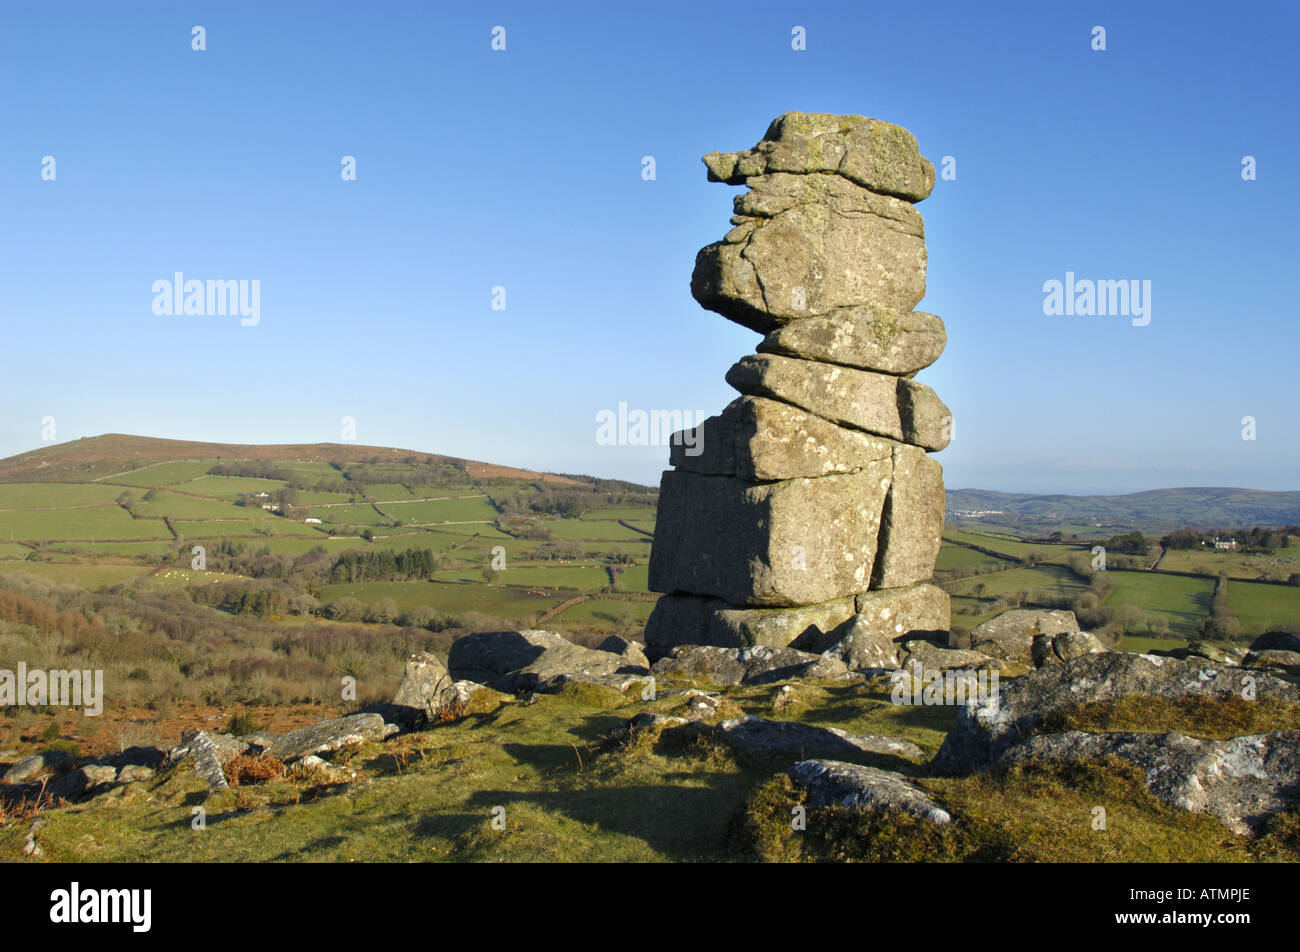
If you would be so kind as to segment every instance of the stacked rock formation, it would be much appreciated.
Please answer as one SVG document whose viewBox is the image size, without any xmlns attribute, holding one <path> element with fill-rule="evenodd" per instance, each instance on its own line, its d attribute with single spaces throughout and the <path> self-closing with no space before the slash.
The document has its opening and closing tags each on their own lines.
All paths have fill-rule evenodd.
<svg viewBox="0 0 1300 952">
<path fill-rule="evenodd" d="M 645 642 L 656 657 L 681 644 L 789 647 L 836 654 L 852 668 L 896 667 L 898 642 L 948 631 L 948 595 L 929 583 L 940 543 L 945 501 L 941 466 L 927 453 L 946 447 L 953 427 L 947 406 L 914 374 L 937 360 L 947 341 L 940 317 L 912 310 L 925 293 L 926 254 L 922 218 L 913 206 L 931 192 L 935 174 L 909 131 L 862 116 L 788 113 L 775 120 L 753 150 L 704 156 L 710 180 L 749 187 L 735 199 L 731 232 L 699 252 L 691 282 L 692 295 L 705 307 L 764 335 L 755 354 L 742 357 L 725 378 L 742 396 L 702 423 L 690 439 L 676 435 L 662 480 L 650 567 L 650 589 L 663 593 L 647 625 Z"/>
</svg>

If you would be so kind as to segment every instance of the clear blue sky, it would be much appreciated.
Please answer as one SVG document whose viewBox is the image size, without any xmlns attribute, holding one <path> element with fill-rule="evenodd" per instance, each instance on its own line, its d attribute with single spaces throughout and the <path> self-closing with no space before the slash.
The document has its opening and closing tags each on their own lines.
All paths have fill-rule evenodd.
<svg viewBox="0 0 1300 952">
<path fill-rule="evenodd" d="M 4 3 L 0 11 L 0 314 L 5 352 L 0 456 L 40 447 L 42 417 L 55 417 L 58 441 L 107 432 L 240 442 L 337 441 L 343 416 L 356 418 L 358 440 L 544 469 L 656 481 L 668 448 L 596 445 L 596 413 L 618 407 L 716 411 L 735 396 L 722 375 L 759 337 L 696 305 L 687 288 L 696 250 L 726 233 L 734 188 L 706 182 L 702 153 L 752 147 L 773 117 L 787 110 L 860 113 L 907 126 L 932 162 L 955 156 L 958 173 L 923 202 L 930 266 L 925 308 L 948 322 L 949 348 L 922 376 L 955 411 L 956 441 L 940 455 L 949 488 L 1108 493 L 1186 484 L 1300 489 L 1300 420 L 1295 289 L 1300 194 L 1296 4 L 1105 3 L 581 4 Z M 236 317 L 156 317 L 151 286 L 179 270 L 191 278 L 260 280 L 261 323 L 243 328 Z M 1081 278 L 1151 280 L 1152 318 L 1044 316 L 1042 284 L 1069 271 Z M 357 181 L 341 181 L 341 156 L 356 156 Z M 1242 181 L 1242 156 L 1256 156 L 1258 180 Z M 1092 26 L 1106 27 L 1107 51 L 1091 50 Z M 192 26 L 205 26 L 207 51 L 191 50 Z M 1241 440 L 1242 416 L 1256 417 L 1257 440 Z M 506 311 L 491 310 L 491 288 L 506 287 Z M 791 50 L 793 26 L 806 27 L 807 50 Z M 56 181 L 41 180 L 43 156 L 56 157 Z M 657 179 L 641 179 L 643 155 L 656 157 Z M 506 27 L 506 51 L 490 49 L 495 25 Z"/>
</svg>

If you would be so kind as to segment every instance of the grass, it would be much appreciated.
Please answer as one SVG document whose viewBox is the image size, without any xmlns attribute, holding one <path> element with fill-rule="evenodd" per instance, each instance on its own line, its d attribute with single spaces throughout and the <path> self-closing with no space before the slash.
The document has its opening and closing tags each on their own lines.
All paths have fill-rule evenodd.
<svg viewBox="0 0 1300 952">
<path fill-rule="evenodd" d="M 211 467 L 221 461 L 214 459 L 207 461 L 193 461 L 160 463 L 127 473 L 111 476 L 100 482 L 105 485 L 111 484 L 119 486 L 142 487 L 168 486 L 186 482 L 206 474 Z"/>
<path fill-rule="evenodd" d="M 414 524 L 457 522 L 491 522 L 496 518 L 497 512 L 485 498 L 461 498 L 431 501 L 389 502 L 381 504 L 380 508 L 392 518 L 401 520 L 405 524 Z"/>
<path fill-rule="evenodd" d="M 0 510 L 83 506 L 112 504 L 125 491 L 121 488 L 99 484 L 34 483 L 0 484 Z"/>
<path fill-rule="evenodd" d="M 791 758 L 761 759 L 739 754 L 722 744 L 651 729 L 629 734 L 621 726 L 637 712 L 679 713 L 685 699 L 664 693 L 652 701 L 593 685 L 572 685 L 530 703 L 486 693 L 463 719 L 382 743 L 365 743 L 329 756 L 334 771 L 356 776 L 339 783 L 322 774 L 245 761 L 227 767 L 240 783 L 230 790 L 211 795 L 186 765 L 86 804 L 46 812 L 40 842 L 48 861 L 333 862 L 563 861 L 626 862 L 792 861 L 1247 862 L 1257 858 L 1296 860 L 1300 826 L 1294 813 L 1278 815 L 1258 839 L 1231 836 L 1216 819 L 1164 806 L 1147 792 L 1137 769 L 1118 761 L 1047 765 L 954 778 L 927 776 L 923 764 L 865 754 L 859 761 L 904 771 L 952 814 L 953 823 L 941 827 L 909 818 L 828 808 L 808 810 L 806 830 L 792 829 L 793 808 L 805 805 L 804 795 L 783 775 Z M 953 715 L 948 709 L 897 707 L 870 690 L 833 683 L 800 682 L 788 713 L 809 724 L 885 732 L 935 750 Z M 729 691 L 722 712 L 771 716 L 778 687 Z M 16 855 L 27 827 L 0 824 L 0 855 Z M 192 807 L 203 805 L 207 828 L 199 835 L 191 828 Z M 1096 828 L 1097 807 L 1105 809 L 1105 829 Z M 1158 719 L 1187 712 L 1152 712 Z"/>
<path fill-rule="evenodd" d="M 135 540 L 159 538 L 169 538 L 170 534 L 161 520 L 134 519 L 124 510 L 114 505 L 93 508 L 58 510 L 35 510 L 0 512 L 0 540 L 8 541 L 107 540 Z"/>
<path fill-rule="evenodd" d="M 1131 605 L 1168 622 L 1171 631 L 1189 638 L 1194 637 L 1202 620 L 1207 617 L 1214 584 L 1211 580 L 1164 575 L 1158 573 L 1112 570 L 1107 572 L 1114 584 L 1114 590 L 1103 603 L 1108 607 Z"/>
<path fill-rule="evenodd" d="M 143 577 L 148 571 L 148 567 L 137 565 L 58 563 L 18 561 L 14 562 L 0 562 L 0 573 L 19 573 L 61 584 L 71 584 L 91 590 L 120 583 L 135 578 Z"/>
<path fill-rule="evenodd" d="M 321 601 L 330 602 L 346 596 L 355 598 L 368 605 L 384 598 L 392 598 L 402 612 L 418 606 L 429 606 L 443 612 L 454 613 L 473 611 L 489 614 L 505 619 L 530 619 L 563 601 L 561 596 L 545 597 L 531 595 L 501 586 L 445 584 L 425 582 L 371 582 L 356 584 L 332 584 L 321 587 Z"/>
<path fill-rule="evenodd" d="M 1228 608 L 1238 617 L 1244 634 L 1255 635 L 1286 625 L 1293 625 L 1300 621 L 1300 587 L 1233 581 L 1227 587 Z"/>
</svg>

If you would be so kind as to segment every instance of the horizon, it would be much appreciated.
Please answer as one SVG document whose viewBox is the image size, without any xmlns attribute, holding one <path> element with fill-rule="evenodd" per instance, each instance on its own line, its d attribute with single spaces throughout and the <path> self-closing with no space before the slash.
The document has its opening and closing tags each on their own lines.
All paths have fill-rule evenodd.
<svg viewBox="0 0 1300 952">
<path fill-rule="evenodd" d="M 947 322 L 948 349 L 918 376 L 952 407 L 957 434 L 938 458 L 949 484 L 1032 495 L 1119 495 L 1177 487 L 1292 491 L 1300 464 L 1300 406 L 1292 383 L 1288 286 L 1300 185 L 1288 172 L 1300 135 L 1286 116 L 1300 68 L 1290 50 L 1300 11 L 1280 2 L 1225 14 L 1208 3 L 1134 9 L 1115 3 L 1005 4 L 1001 23 L 974 6 L 943 2 L 918 39 L 912 10 L 757 5 L 740 24 L 725 12 L 677 2 L 639 9 L 426 6 L 399 2 L 357 18 L 340 2 L 301 11 L 235 4 L 68 5 L 76 31 L 34 4 L 0 12 L 0 76 L 12 94 L 0 192 L 10 222 L 0 246 L 11 354 L 0 457 L 109 432 L 140 432 L 164 439 L 253 444 L 340 442 L 350 419 L 357 443 L 656 486 L 669 461 L 667 445 L 600 445 L 597 417 L 615 407 L 714 415 L 736 396 L 722 376 L 760 338 L 696 304 L 687 288 L 697 249 L 720 238 L 736 187 L 706 182 L 702 154 L 752 147 L 775 117 L 790 110 L 866 114 L 910 129 L 939 174 L 933 194 L 920 203 L 930 263 L 923 309 Z M 161 285 L 179 274 L 202 281 L 244 281 L 244 316 L 168 317 Z M 1133 281 L 1133 315 L 1071 316 L 1080 281 Z M 745 74 L 735 83 L 717 77 L 742 49 Z M 1106 26 L 1106 50 L 1091 49 L 1094 25 Z M 792 50 L 793 26 L 806 28 L 807 49 Z M 491 49 L 495 26 L 506 27 L 506 49 Z M 1063 312 L 1052 312 L 1053 281 L 1062 286 Z M 204 26 L 205 49 L 192 49 L 193 26 Z"/>
<path fill-rule="evenodd" d="M 313 443 L 297 443 L 273 440 L 266 443 L 245 443 L 229 440 L 200 441 L 116 432 L 110 432 L 48 444 L 0 458 L 0 464 L 9 459 L 84 440 L 111 437 L 122 437 L 183 442 L 201 442 L 216 445 L 262 448 L 277 446 L 293 447 L 312 446 L 354 446 L 359 449 L 375 449 L 453 458 L 479 463 L 516 466 L 489 459 L 459 457 L 437 451 L 415 447 L 324 441 Z M 977 486 L 949 487 L 947 493 L 978 492 L 1012 495 L 1085 497 L 1090 496 L 1107 497 L 1159 492 L 1187 491 L 1282 492 L 1300 492 L 1300 488 L 1292 489 L 1270 490 L 1244 486 L 1179 485 L 1156 487 L 1150 489 L 1114 492 L 1072 492 L 994 489 Z M 553 476 L 579 476 L 615 480 L 623 477 L 584 472 L 550 470 L 524 465 L 516 468 Z M 657 490 L 657 482 L 638 484 Z"/>
</svg>

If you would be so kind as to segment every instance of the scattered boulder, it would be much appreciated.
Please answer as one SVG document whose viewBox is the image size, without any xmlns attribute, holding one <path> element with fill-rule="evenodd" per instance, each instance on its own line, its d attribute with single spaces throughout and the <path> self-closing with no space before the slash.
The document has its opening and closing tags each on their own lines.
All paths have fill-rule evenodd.
<svg viewBox="0 0 1300 952">
<path fill-rule="evenodd" d="M 1088 654 L 1100 654 L 1110 650 L 1092 634 L 1080 631 L 1051 635 L 1042 634 L 1034 636 L 1031 648 L 1033 666 L 1040 667 L 1055 664 Z"/>
<path fill-rule="evenodd" d="M 174 766 L 193 754 L 196 747 L 206 750 L 211 749 L 222 763 L 248 752 L 248 744 L 230 735 L 193 729 L 181 732 L 181 744 L 169 751 L 167 761 Z"/>
<path fill-rule="evenodd" d="M 72 758 L 63 751 L 51 750 L 24 757 L 8 768 L 0 782 L 7 784 L 20 784 L 66 773 L 73 768 Z"/>
<path fill-rule="evenodd" d="M 1244 667 L 1261 668 L 1274 668 L 1286 670 L 1292 670 L 1300 668 L 1300 652 L 1277 649 L 1267 649 L 1257 651 L 1253 650 L 1248 653 L 1241 663 Z"/>
<path fill-rule="evenodd" d="M 428 719 L 435 715 L 440 693 L 453 682 L 446 667 L 436 655 L 425 651 L 411 655 L 407 660 L 400 685 L 391 704 L 418 709 Z"/>
<path fill-rule="evenodd" d="M 949 732 L 934 760 L 936 769 L 956 773 L 985 769 L 995 764 L 1003 752 L 1033 732 L 1036 725 L 1053 712 L 1088 703 L 1115 700 L 1135 695 L 1170 699 L 1188 697 L 1271 697 L 1286 701 L 1300 701 L 1300 688 L 1269 674 L 1209 663 L 1198 659 L 1181 660 L 1117 652 L 1091 654 L 1035 670 L 1003 686 L 996 697 L 974 700 L 959 709 L 957 723 Z"/>
<path fill-rule="evenodd" d="M 899 668 L 899 643 L 947 636 L 950 623 L 950 602 L 946 592 L 934 585 L 922 584 L 901 588 L 872 591 L 858 595 L 855 601 L 857 612 L 847 627 L 833 633 L 841 636 L 830 648 L 820 644 L 810 645 L 808 650 L 816 650 L 842 661 L 853 671 Z"/>
<path fill-rule="evenodd" d="M 737 649 L 695 645 L 679 645 L 652 666 L 651 673 L 659 678 L 673 678 L 697 679 L 719 686 L 762 684 L 797 678 L 822 679 L 837 679 L 847 677 L 849 673 L 843 662 L 836 659 L 787 648 L 773 648 L 765 646 Z"/>
<path fill-rule="evenodd" d="M 920 640 L 913 640 L 903 643 L 900 655 L 901 668 L 906 671 L 919 665 L 922 671 L 946 671 L 952 669 L 969 669 L 976 670 L 984 668 L 995 669 L 1000 672 L 1019 673 L 1010 669 L 1009 663 L 972 650 L 939 647 L 928 641 Z"/>
<path fill-rule="evenodd" d="M 1224 649 L 1201 641 L 1194 641 L 1187 644 L 1186 648 L 1187 656 L 1195 656 L 1205 658 L 1216 663 L 1238 665 L 1242 663 L 1245 652 Z"/>
<path fill-rule="evenodd" d="M 872 734 L 861 735 L 851 734 L 839 729 L 822 727 L 790 721 L 777 721 L 749 716 L 725 720 L 713 725 L 697 725 L 742 753 L 757 757 L 852 757 L 864 754 L 886 755 L 907 758 L 921 758 L 925 751 L 909 741 Z"/>
<path fill-rule="evenodd" d="M 329 753 L 351 745 L 369 741 L 382 741 L 397 731 L 376 713 L 360 713 L 323 721 L 318 724 L 296 730 L 282 736 L 264 751 L 264 756 L 271 757 L 287 764 L 313 754 Z"/>
<path fill-rule="evenodd" d="M 1033 665 L 1033 640 L 1036 635 L 1054 635 L 1080 631 L 1080 627 L 1073 612 L 1061 610 L 1018 609 L 1005 612 L 977 626 L 970 634 L 970 647 L 988 656 L 1029 666 Z"/>
<path fill-rule="evenodd" d="M 1300 653 L 1300 636 L 1289 632 L 1273 631 L 1264 634 L 1255 639 L 1249 646 L 1251 651 L 1281 650 Z"/>
<path fill-rule="evenodd" d="M 943 809 L 924 791 L 901 773 L 830 760 L 805 760 L 794 765 L 787 773 L 796 784 L 807 792 L 809 807 L 816 808 L 835 806 L 879 813 L 905 813 L 939 824 L 948 824 L 952 816 Z"/>
<path fill-rule="evenodd" d="M 1147 787 L 1154 796 L 1171 806 L 1218 817 L 1234 833 L 1245 834 L 1258 827 L 1263 820 L 1300 802 L 1300 730 L 1286 730 L 1222 740 L 1196 739 L 1177 733 L 1089 733 L 1076 731 L 1034 737 L 1005 751 L 998 760 L 1001 765 L 1036 763 L 1048 760 L 1093 760 L 1111 756 L 1128 761 L 1145 772 Z"/>
<path fill-rule="evenodd" d="M 591 681 L 597 683 L 635 680 L 628 676 L 648 674 L 647 660 L 640 647 L 620 639 L 614 642 L 607 639 L 605 645 L 619 650 L 590 649 L 575 644 L 557 632 L 538 630 L 480 633 L 464 636 L 453 643 L 449 656 L 449 669 L 454 678 L 482 683 L 500 691 L 539 691 L 556 687 L 568 680 Z"/>
</svg>

